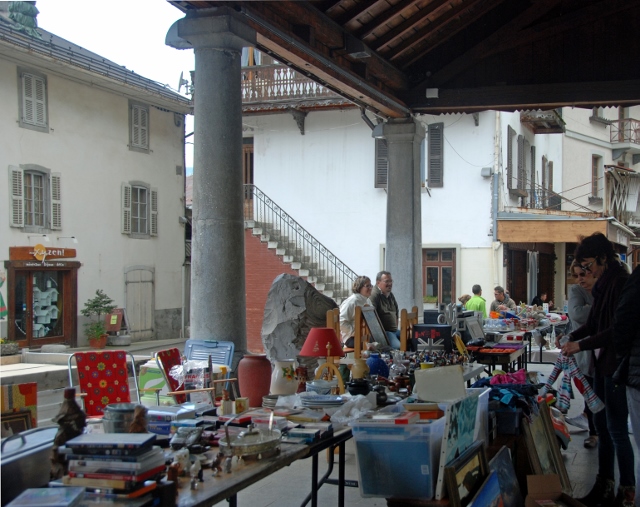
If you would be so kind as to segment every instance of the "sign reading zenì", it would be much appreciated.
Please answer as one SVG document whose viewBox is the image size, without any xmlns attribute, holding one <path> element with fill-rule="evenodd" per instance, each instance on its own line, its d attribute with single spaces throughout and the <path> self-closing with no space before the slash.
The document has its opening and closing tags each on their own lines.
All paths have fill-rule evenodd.
<svg viewBox="0 0 640 507">
<path fill-rule="evenodd" d="M 46 247 L 41 244 L 38 244 L 33 247 L 9 247 L 9 260 L 31 260 L 35 259 L 41 261 L 59 258 L 76 258 L 76 250 L 72 249 L 52 247 Z"/>
</svg>

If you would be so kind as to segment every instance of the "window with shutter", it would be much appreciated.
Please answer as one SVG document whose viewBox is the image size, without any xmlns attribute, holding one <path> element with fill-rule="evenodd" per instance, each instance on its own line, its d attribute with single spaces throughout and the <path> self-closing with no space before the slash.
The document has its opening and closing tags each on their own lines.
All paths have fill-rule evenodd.
<svg viewBox="0 0 640 507">
<path fill-rule="evenodd" d="M 530 207 L 533 208 L 537 207 L 536 199 L 537 195 L 536 182 L 536 150 L 535 146 L 531 146 L 530 151 L 530 161 L 531 173 L 530 196 Z"/>
<path fill-rule="evenodd" d="M 23 128 L 44 132 L 49 132 L 48 123 L 47 84 L 46 77 L 39 73 L 18 68 L 19 75 L 20 111 L 20 116 L 19 125 Z"/>
<path fill-rule="evenodd" d="M 61 177 L 60 173 L 53 173 L 51 176 L 51 182 L 50 186 L 51 190 L 51 229 L 56 230 L 62 230 L 61 197 Z"/>
<path fill-rule="evenodd" d="M 507 132 L 507 185 L 509 190 L 516 189 L 517 187 L 517 180 L 514 176 L 513 163 L 513 140 L 516 135 L 516 133 L 512 127 L 508 125 Z M 514 186 L 514 179 L 516 179 L 516 183 Z"/>
<path fill-rule="evenodd" d="M 150 236 L 158 236 L 158 191 L 156 188 L 152 188 L 151 192 L 150 229 Z"/>
<path fill-rule="evenodd" d="M 524 153 L 525 150 L 524 145 L 524 137 L 520 134 L 517 139 L 517 171 L 518 169 L 517 178 L 517 188 L 520 190 L 524 189 L 525 172 L 524 161 L 525 160 Z"/>
<path fill-rule="evenodd" d="M 428 153 L 428 186 L 432 188 L 438 188 L 443 187 L 444 150 L 444 123 L 430 124 L 427 131 Z"/>
<path fill-rule="evenodd" d="M 23 196 L 24 192 L 23 183 L 23 171 L 21 168 L 13 166 L 9 166 L 10 190 L 10 227 L 24 227 L 24 201 Z"/>
<path fill-rule="evenodd" d="M 375 177 L 374 188 L 387 188 L 388 176 L 388 149 L 386 139 L 375 139 Z"/>
<path fill-rule="evenodd" d="M 542 156 L 542 165 L 541 169 L 542 177 L 542 208 L 547 208 L 547 202 L 548 196 L 547 187 L 549 179 L 548 170 L 548 164 L 546 156 Z"/>
<path fill-rule="evenodd" d="M 130 142 L 129 147 L 131 150 L 145 153 L 149 153 L 149 108 L 148 106 L 130 101 L 129 105 L 130 117 Z"/>
<path fill-rule="evenodd" d="M 122 203 L 121 226 L 121 233 L 126 234 L 131 234 L 131 194 L 132 190 L 130 185 L 123 183 L 121 187 Z"/>
</svg>

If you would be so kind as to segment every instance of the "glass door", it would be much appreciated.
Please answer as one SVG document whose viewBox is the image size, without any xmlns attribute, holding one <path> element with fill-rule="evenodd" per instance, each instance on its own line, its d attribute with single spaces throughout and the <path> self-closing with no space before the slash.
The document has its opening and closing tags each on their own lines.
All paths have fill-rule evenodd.
<svg viewBox="0 0 640 507">
<path fill-rule="evenodd" d="M 423 299 L 425 309 L 438 309 L 438 304 L 450 304 L 455 298 L 455 250 L 451 249 L 425 249 L 423 252 L 423 267 L 424 271 L 423 282 Z"/>
</svg>

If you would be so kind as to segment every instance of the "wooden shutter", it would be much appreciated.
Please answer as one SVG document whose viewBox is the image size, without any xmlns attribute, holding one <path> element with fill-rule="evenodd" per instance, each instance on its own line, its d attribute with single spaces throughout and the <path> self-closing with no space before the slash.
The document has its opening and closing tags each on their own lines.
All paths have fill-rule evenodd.
<svg viewBox="0 0 640 507">
<path fill-rule="evenodd" d="M 61 173 L 52 173 L 51 176 L 50 187 L 51 193 L 50 197 L 51 207 L 51 229 L 56 230 L 62 230 L 61 203 Z"/>
<path fill-rule="evenodd" d="M 437 123 L 428 126 L 428 186 L 434 188 L 443 187 L 443 175 L 444 159 L 443 155 L 444 149 L 444 123 Z"/>
<path fill-rule="evenodd" d="M 121 223 L 121 233 L 126 234 L 131 234 L 131 207 L 132 189 L 130 184 L 123 183 L 121 187 L 122 204 Z"/>
<path fill-rule="evenodd" d="M 43 127 L 47 125 L 46 104 L 46 84 L 44 80 L 31 74 L 25 73 L 22 76 L 22 81 L 23 91 L 22 95 L 23 99 L 23 121 L 26 123 Z"/>
<path fill-rule="evenodd" d="M 132 146 L 143 149 L 148 149 L 148 111 L 144 106 L 133 105 L 132 110 L 131 119 L 132 123 L 131 127 L 132 131 Z"/>
<path fill-rule="evenodd" d="M 157 188 L 151 188 L 150 215 L 150 236 L 158 236 L 158 192 Z"/>
<path fill-rule="evenodd" d="M 508 126 L 507 133 L 508 133 L 507 138 L 507 185 L 509 190 L 516 188 L 513 184 L 514 175 L 513 172 L 513 138 L 516 134 L 514 130 L 511 126 Z"/>
<path fill-rule="evenodd" d="M 521 134 L 517 138 L 517 189 L 524 189 L 525 187 L 524 182 L 525 178 L 524 159 L 524 138 Z"/>
<path fill-rule="evenodd" d="M 541 191 L 542 196 L 541 198 L 542 208 L 547 208 L 547 201 L 548 195 L 547 191 L 548 173 L 548 165 L 546 156 L 542 156 L 542 165 L 541 169 L 542 177 L 542 193 Z"/>
<path fill-rule="evenodd" d="M 14 166 L 9 166 L 10 206 L 10 227 L 24 227 L 24 176 L 23 171 L 21 168 Z"/>
<path fill-rule="evenodd" d="M 375 139 L 375 177 L 374 188 L 387 188 L 389 164 L 388 161 L 388 150 L 387 141 L 384 139 Z"/>
<path fill-rule="evenodd" d="M 536 167 L 535 163 L 536 159 L 536 151 L 535 146 L 531 146 L 530 151 L 531 182 L 530 191 L 530 207 L 535 209 L 536 205 Z"/>
</svg>

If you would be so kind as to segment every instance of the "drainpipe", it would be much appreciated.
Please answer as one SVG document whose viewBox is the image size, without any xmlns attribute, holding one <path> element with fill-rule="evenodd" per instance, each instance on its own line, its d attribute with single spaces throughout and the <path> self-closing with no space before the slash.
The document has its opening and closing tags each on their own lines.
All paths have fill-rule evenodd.
<svg viewBox="0 0 640 507">
<path fill-rule="evenodd" d="M 493 271 L 494 286 L 500 285 L 500 271 L 501 265 L 498 253 L 500 246 L 497 234 L 497 228 L 498 224 L 497 217 L 499 206 L 499 185 L 500 179 L 499 174 L 501 155 L 501 115 L 499 111 L 495 111 L 494 157 L 494 164 L 492 180 L 493 187 L 492 190 L 492 229 Z"/>
<path fill-rule="evenodd" d="M 180 338 L 185 339 L 185 313 L 186 301 L 185 278 L 185 272 L 186 270 L 184 261 L 181 270 L 181 304 L 182 308 L 181 309 L 181 334 Z"/>
</svg>

